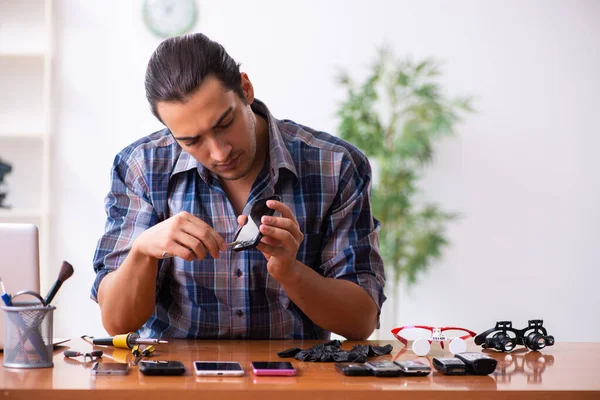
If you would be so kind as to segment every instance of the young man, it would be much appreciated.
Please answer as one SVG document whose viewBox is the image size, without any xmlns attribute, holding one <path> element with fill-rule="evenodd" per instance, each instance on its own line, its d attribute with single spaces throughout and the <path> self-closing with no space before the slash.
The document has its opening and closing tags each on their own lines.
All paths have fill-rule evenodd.
<svg viewBox="0 0 600 400">
<path fill-rule="evenodd" d="M 383 300 L 384 270 L 378 247 L 379 222 L 374 219 L 370 206 L 371 170 L 367 158 L 353 146 L 337 138 L 288 121 L 275 119 L 264 104 L 255 98 L 252 83 L 221 45 L 200 34 L 172 38 L 161 43 L 150 59 L 146 75 L 146 94 L 154 114 L 167 128 L 134 142 L 115 157 L 110 191 L 106 199 L 107 224 L 94 256 L 95 281 L 91 297 L 100 304 L 103 324 L 109 335 L 138 330 L 141 336 L 187 338 L 326 339 L 332 331 L 350 339 L 366 339 L 376 327 Z M 267 203 L 277 214 L 261 219 L 262 240 L 257 248 L 236 253 L 226 246 L 256 201 L 277 194 L 282 202 L 271 200 Z"/>
</svg>

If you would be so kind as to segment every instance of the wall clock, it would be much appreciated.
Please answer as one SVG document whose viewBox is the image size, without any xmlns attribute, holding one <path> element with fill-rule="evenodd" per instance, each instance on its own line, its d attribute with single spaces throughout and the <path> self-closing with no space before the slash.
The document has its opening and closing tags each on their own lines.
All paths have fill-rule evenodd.
<svg viewBox="0 0 600 400">
<path fill-rule="evenodd" d="M 143 0 L 143 18 L 146 25 L 154 34 L 162 38 L 166 38 L 181 35 L 190 31 L 196 23 L 198 11 L 195 0 Z"/>
</svg>

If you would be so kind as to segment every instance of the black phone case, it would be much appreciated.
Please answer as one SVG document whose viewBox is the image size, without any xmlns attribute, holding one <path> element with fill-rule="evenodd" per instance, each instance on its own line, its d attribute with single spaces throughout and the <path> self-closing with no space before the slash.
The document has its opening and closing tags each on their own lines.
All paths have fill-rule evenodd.
<svg viewBox="0 0 600 400">
<path fill-rule="evenodd" d="M 253 220 L 259 228 L 261 224 L 261 220 L 262 216 L 272 216 L 275 211 L 267 206 L 266 203 L 268 200 L 272 200 L 281 201 L 279 196 L 275 195 L 267 198 L 258 200 L 252 207 L 249 217 Z M 243 245 L 237 245 L 233 247 L 233 251 L 240 252 L 248 249 L 255 248 L 259 243 L 263 235 L 259 232 L 255 238 L 253 242 Z M 237 238 L 243 227 L 240 227 L 235 234 L 234 241 L 238 239 Z"/>
<path fill-rule="evenodd" d="M 372 370 L 374 376 L 379 377 L 397 377 L 402 376 L 402 372 L 399 366 L 392 361 L 384 361 L 380 362 L 369 362 L 365 365 Z M 383 365 L 390 364 L 390 367 L 385 366 Z"/>
<path fill-rule="evenodd" d="M 152 364 L 141 361 L 139 368 L 140 372 L 146 375 L 181 375 L 185 373 L 185 367 L 182 362 L 176 361 L 157 361 Z"/>
<path fill-rule="evenodd" d="M 446 363 L 443 358 L 441 359 L 434 357 L 432 363 L 435 369 L 440 373 L 444 375 L 465 375 L 467 371 L 467 365 L 463 363 L 462 364 L 458 363 Z"/>
<path fill-rule="evenodd" d="M 392 371 L 392 370 L 381 371 L 373 370 L 373 375 L 377 377 L 398 377 L 403 376 L 403 372 L 400 370 L 395 371 L 397 370 Z"/>
<path fill-rule="evenodd" d="M 475 352 L 458 353 L 454 356 L 466 364 L 468 372 L 475 375 L 488 375 L 494 372 L 496 368 L 498 361 L 484 354 Z"/>
<path fill-rule="evenodd" d="M 372 370 L 366 366 L 358 365 L 347 365 L 340 363 L 336 363 L 335 366 L 338 371 L 347 376 L 372 376 L 373 374 Z"/>
</svg>

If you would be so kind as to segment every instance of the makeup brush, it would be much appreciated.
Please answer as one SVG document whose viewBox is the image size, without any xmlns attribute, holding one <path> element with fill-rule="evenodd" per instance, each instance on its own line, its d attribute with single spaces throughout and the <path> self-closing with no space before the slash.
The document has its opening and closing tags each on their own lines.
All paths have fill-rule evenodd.
<svg viewBox="0 0 600 400">
<path fill-rule="evenodd" d="M 65 281 L 71 277 L 74 271 L 72 265 L 66 261 L 63 261 L 59 273 L 58 278 L 45 298 L 46 305 L 49 305 L 55 296 L 59 289 L 63 283 Z"/>
</svg>

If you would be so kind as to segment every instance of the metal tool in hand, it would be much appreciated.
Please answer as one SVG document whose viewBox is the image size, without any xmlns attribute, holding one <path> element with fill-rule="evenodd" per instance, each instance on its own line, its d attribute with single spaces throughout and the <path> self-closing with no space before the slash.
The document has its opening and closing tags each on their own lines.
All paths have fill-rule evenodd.
<svg viewBox="0 0 600 400">
<path fill-rule="evenodd" d="M 243 226 L 239 226 L 235 234 L 233 242 L 227 244 L 227 247 L 233 247 L 233 251 L 242 251 L 256 247 L 260 243 L 262 236 L 260 229 L 259 230 L 263 216 L 274 216 L 275 210 L 267 206 L 268 201 L 271 200 L 281 201 L 280 196 L 273 196 L 257 200 L 252 206 L 246 220 L 246 222 Z"/>
</svg>

